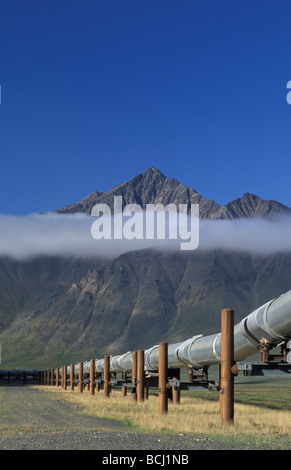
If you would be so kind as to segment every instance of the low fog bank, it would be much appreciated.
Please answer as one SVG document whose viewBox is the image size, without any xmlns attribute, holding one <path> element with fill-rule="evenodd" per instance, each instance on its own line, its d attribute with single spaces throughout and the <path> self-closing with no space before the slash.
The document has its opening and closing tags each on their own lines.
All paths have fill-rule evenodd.
<svg viewBox="0 0 291 470">
<path fill-rule="evenodd" d="M 101 257 L 114 258 L 125 252 L 148 248 L 154 248 L 158 250 L 170 250 L 181 251 L 181 239 L 162 240 L 152 239 L 117 239 L 98 240 L 93 238 L 91 231 L 94 217 L 84 214 L 66 214 L 48 213 L 46 214 L 33 214 L 22 216 L 0 215 L 0 256 L 5 256 L 20 260 L 25 260 L 39 256 Z M 199 251 L 219 249 L 241 253 L 247 253 L 259 255 L 268 255 L 291 252 L 291 216 L 279 216 L 273 219 L 259 218 L 245 218 L 230 220 L 199 220 Z M 190 217 L 187 222 L 191 225 Z"/>
</svg>

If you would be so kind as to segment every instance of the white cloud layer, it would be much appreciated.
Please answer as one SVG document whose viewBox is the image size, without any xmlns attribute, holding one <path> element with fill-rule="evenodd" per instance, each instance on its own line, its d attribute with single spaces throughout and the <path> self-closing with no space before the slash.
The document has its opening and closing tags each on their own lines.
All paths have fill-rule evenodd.
<svg viewBox="0 0 291 470">
<path fill-rule="evenodd" d="M 48 213 L 43 215 L 33 214 L 22 216 L 0 215 L 0 256 L 7 256 L 19 260 L 23 260 L 38 256 L 42 256 L 105 257 L 115 257 L 125 252 L 144 248 L 153 247 L 162 250 L 166 249 L 180 251 L 180 243 L 176 240 L 124 240 L 97 240 L 92 237 L 91 232 L 93 220 L 91 216 L 83 214 L 64 214 Z M 291 252 L 291 216 L 284 216 L 271 220 L 256 218 L 228 220 L 199 220 L 199 250 L 221 249 L 244 253 L 250 253 L 260 255 L 266 255 Z"/>
</svg>

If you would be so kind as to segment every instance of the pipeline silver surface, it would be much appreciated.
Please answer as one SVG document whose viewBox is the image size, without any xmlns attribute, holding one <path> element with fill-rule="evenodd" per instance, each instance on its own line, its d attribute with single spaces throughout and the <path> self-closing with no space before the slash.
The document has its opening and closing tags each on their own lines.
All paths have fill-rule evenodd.
<svg viewBox="0 0 291 470">
<path fill-rule="evenodd" d="M 283 341 L 286 341 L 291 338 L 291 289 L 287 293 L 283 294 L 276 298 L 269 301 L 251 313 L 240 321 L 234 328 L 234 361 L 240 361 L 252 355 L 259 350 L 261 340 L 265 340 L 275 346 Z M 182 368 L 189 365 L 197 369 L 215 364 L 220 362 L 221 344 L 221 334 L 217 333 L 209 336 L 196 335 L 182 342 L 168 345 L 168 368 Z M 119 372 L 121 371 L 130 372 L 132 367 L 132 354 L 130 351 L 120 355 L 110 357 L 110 370 L 114 372 Z M 158 371 L 159 363 L 159 348 L 157 344 L 144 352 L 145 368 L 146 371 Z M 104 359 L 95 359 L 95 369 L 97 373 L 102 373 L 104 369 Z M 90 362 L 85 362 L 83 366 L 84 373 L 89 373 L 90 366 Z M 78 372 L 79 364 L 74 365 L 76 374 Z"/>
</svg>

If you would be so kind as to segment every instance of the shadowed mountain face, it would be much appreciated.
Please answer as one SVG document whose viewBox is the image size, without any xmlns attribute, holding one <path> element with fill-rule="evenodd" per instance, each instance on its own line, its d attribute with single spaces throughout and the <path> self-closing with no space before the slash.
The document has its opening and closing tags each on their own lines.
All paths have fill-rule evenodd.
<svg viewBox="0 0 291 470">
<path fill-rule="evenodd" d="M 109 354 L 117 354 L 140 348 L 147 348 L 163 340 L 171 342 L 184 340 L 196 334 L 210 334 L 220 330 L 220 309 L 225 308 L 234 308 L 236 322 L 264 302 L 290 289 L 291 269 L 291 255 L 253 256 L 215 250 L 204 252 L 198 250 L 186 253 L 178 252 L 172 253 L 143 250 L 128 252 L 112 260 L 55 258 L 41 257 L 30 261 L 18 262 L 7 259 L 0 259 L 0 341 L 2 348 L 2 368 L 24 367 L 31 368 L 44 368 L 60 366 Z M 275 201 L 267 201 L 248 193 L 222 207 L 175 180 L 166 178 L 158 169 L 151 168 L 129 181 L 121 184 L 104 193 L 94 192 L 79 202 L 58 210 L 62 213 L 90 212 L 95 203 L 107 203 L 113 210 L 113 196 L 122 196 L 123 204 L 136 203 L 145 208 L 147 204 L 188 204 L 199 203 L 201 219 L 233 219 L 241 217 L 268 217 L 280 214 L 290 214 L 291 209 Z"/>
</svg>

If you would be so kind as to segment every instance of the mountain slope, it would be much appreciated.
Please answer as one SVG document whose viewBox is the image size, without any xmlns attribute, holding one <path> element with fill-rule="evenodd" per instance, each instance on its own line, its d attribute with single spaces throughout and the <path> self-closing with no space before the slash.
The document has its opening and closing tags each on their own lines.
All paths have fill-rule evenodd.
<svg viewBox="0 0 291 470">
<path fill-rule="evenodd" d="M 146 250 L 136 252 L 126 253 L 110 263 L 91 270 L 78 282 L 73 284 L 50 304 L 25 317 L 25 322 L 17 321 L 1 335 L 1 342 L 4 346 L 3 355 L 12 354 L 14 349 L 21 345 L 22 358 L 28 366 L 42 367 L 52 362 L 59 365 L 102 356 L 106 353 L 116 354 L 139 348 L 147 348 L 162 340 L 173 342 L 180 341 L 196 334 L 211 334 L 220 330 L 220 308 L 234 308 L 236 322 L 267 300 L 289 289 L 289 281 L 291 277 L 291 256 L 256 258 L 217 251 L 206 254 L 197 252 L 185 255 L 158 253 Z"/>
</svg>

